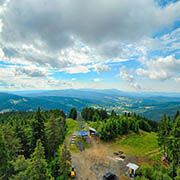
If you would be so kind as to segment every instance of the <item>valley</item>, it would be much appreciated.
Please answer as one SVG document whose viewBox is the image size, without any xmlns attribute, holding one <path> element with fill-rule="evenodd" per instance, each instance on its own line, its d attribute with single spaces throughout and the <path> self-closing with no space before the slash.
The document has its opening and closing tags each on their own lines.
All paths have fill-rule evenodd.
<svg viewBox="0 0 180 180">
<path fill-rule="evenodd" d="M 176 93 L 177 94 L 168 94 L 160 95 L 155 93 L 149 94 L 127 93 L 121 91 L 115 90 L 90 90 L 82 89 L 80 90 L 65 90 L 53 91 L 31 92 L 18 92 L 0 93 L 0 99 L 1 103 L 0 108 L 0 112 L 17 111 L 33 111 L 40 107 L 45 110 L 52 109 L 62 109 L 67 113 L 72 107 L 76 107 L 80 111 L 85 107 L 103 108 L 110 112 L 113 110 L 120 114 L 127 112 L 134 112 L 141 115 L 154 120 L 159 121 L 162 115 L 165 113 L 171 116 L 180 108 L 180 95 Z"/>
</svg>

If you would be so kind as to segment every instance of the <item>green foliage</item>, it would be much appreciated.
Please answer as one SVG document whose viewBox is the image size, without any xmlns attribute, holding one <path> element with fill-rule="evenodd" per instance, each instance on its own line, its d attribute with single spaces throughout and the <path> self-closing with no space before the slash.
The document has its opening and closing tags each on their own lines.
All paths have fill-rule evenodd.
<svg viewBox="0 0 180 180">
<path fill-rule="evenodd" d="M 169 176 L 167 169 L 164 168 L 158 165 L 148 166 L 150 165 L 143 165 L 145 166 L 141 166 L 139 170 L 137 170 L 136 175 L 137 173 L 137 178 L 136 176 L 135 180 L 145 179 L 160 180 L 169 180 L 173 179 Z"/>
<path fill-rule="evenodd" d="M 71 118 L 75 120 L 77 119 L 77 112 L 76 108 L 72 108 L 70 111 L 69 116 L 69 118 Z"/>
<path fill-rule="evenodd" d="M 22 145 L 20 144 L 20 140 L 17 136 L 14 130 L 11 125 L 5 125 L 3 126 L 2 127 L 3 134 L 5 142 L 5 143 L 10 159 L 14 159 L 20 154 L 23 152 Z"/>
<path fill-rule="evenodd" d="M 27 170 L 31 165 L 31 163 L 29 159 L 27 161 L 23 155 L 19 155 L 21 156 L 18 156 L 16 160 L 13 162 L 12 163 L 12 164 L 14 168 L 14 175 L 11 176 L 13 177 L 10 177 L 10 180 L 25 180 L 31 178 L 30 175 Z"/>
<path fill-rule="evenodd" d="M 176 174 L 176 170 L 178 167 L 180 163 L 180 150 L 179 152 L 180 146 L 180 116 L 178 111 L 174 117 L 174 119 L 171 119 L 165 115 L 163 117 L 160 123 L 159 129 L 158 136 L 159 143 L 162 148 L 164 152 L 164 154 L 167 159 L 171 164 L 172 170 L 171 175 L 173 178 Z"/>
<path fill-rule="evenodd" d="M 39 138 L 44 146 L 45 144 L 45 129 L 44 124 L 45 120 L 40 111 L 40 109 L 39 107 L 36 113 L 35 118 L 35 119 L 32 124 L 32 139 L 31 146 L 33 150 L 36 146 L 36 143 Z"/>
<path fill-rule="evenodd" d="M 175 180 L 180 180 L 180 167 L 179 167 L 176 172 L 177 176 L 176 175 Z"/>
<path fill-rule="evenodd" d="M 67 180 L 69 176 L 71 164 L 71 155 L 69 150 L 68 150 L 66 145 L 64 145 L 61 152 L 60 167 L 61 167 L 60 170 L 60 174 L 63 176 L 61 176 L 63 180 Z"/>
<path fill-rule="evenodd" d="M 32 153 L 31 159 L 25 159 L 24 156 L 19 156 L 15 162 L 13 163 L 15 171 L 15 175 L 14 175 L 9 179 L 22 180 L 27 180 L 25 179 L 34 180 L 51 180 L 53 179 L 48 169 L 48 165 L 45 159 L 44 152 L 44 148 L 40 140 L 37 140 L 36 147 L 33 154 Z"/>
<path fill-rule="evenodd" d="M 58 147 L 63 141 L 64 140 L 66 127 L 65 126 L 65 119 L 63 118 L 57 118 L 51 117 L 49 121 L 47 122 L 46 127 L 46 135 L 47 143 L 46 148 L 47 146 L 47 152 L 48 158 L 49 158 L 53 157 L 56 152 Z"/>
<path fill-rule="evenodd" d="M 89 107 L 85 108 L 84 108 L 81 113 L 82 117 L 85 121 L 91 121 L 104 120 L 108 118 L 108 114 L 107 114 L 106 110 L 102 109 L 98 110 L 100 109 L 88 108 Z"/>
<path fill-rule="evenodd" d="M 34 153 L 32 154 L 31 161 L 31 165 L 28 169 L 27 171 L 28 171 L 31 176 L 31 179 L 39 179 L 43 180 L 52 179 L 52 178 L 47 167 L 48 165 L 45 159 L 44 152 L 44 148 L 40 140 L 38 140 L 36 144 L 36 147 Z"/>
<path fill-rule="evenodd" d="M 7 149 L 3 135 L 1 129 L 0 130 L 0 179 L 4 179 L 3 178 L 6 174 L 9 164 L 9 158 Z"/>
<path fill-rule="evenodd" d="M 22 146 L 22 150 L 24 155 L 26 158 L 30 156 L 30 151 L 29 136 L 28 138 L 26 133 L 25 132 L 25 128 L 24 130 L 22 125 L 21 127 L 18 123 L 15 125 L 15 133 L 18 138 L 19 138 L 21 146 Z"/>
<path fill-rule="evenodd" d="M 66 131 L 66 125 L 65 114 L 63 111 L 59 110 L 39 111 L 41 110 L 39 108 L 37 112 L 15 112 L 0 114 L 0 126 L 1 124 L 0 133 L 0 179 L 20 180 L 24 180 L 31 179 L 29 180 L 40 179 L 51 179 L 60 177 L 60 170 L 61 172 L 60 161 L 61 157 L 57 150 L 59 146 L 63 143 L 65 137 Z M 46 152 L 44 157 L 44 147 Z"/>
<path fill-rule="evenodd" d="M 147 119 L 135 114 L 136 113 L 126 113 L 123 115 L 120 116 L 116 115 L 112 110 L 111 116 L 107 119 L 106 120 L 101 122 L 102 123 L 95 123 L 99 125 L 98 126 L 94 128 L 97 128 L 101 139 L 108 141 L 112 140 L 120 135 L 124 135 L 129 133 L 130 132 L 140 133 L 139 132 L 140 129 L 149 132 L 153 130 L 154 130 L 154 125 L 155 123 L 148 120 Z M 95 122 L 100 122 L 98 121 L 97 121 Z"/>
</svg>

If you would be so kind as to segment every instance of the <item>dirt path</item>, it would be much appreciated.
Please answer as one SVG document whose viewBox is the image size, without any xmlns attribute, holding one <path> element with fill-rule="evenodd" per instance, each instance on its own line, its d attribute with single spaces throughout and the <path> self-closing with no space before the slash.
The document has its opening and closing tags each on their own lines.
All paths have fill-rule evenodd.
<svg viewBox="0 0 180 180">
<path fill-rule="evenodd" d="M 114 155 L 112 150 L 109 146 L 99 143 L 91 138 L 91 147 L 82 152 L 74 153 L 72 153 L 72 162 L 75 166 L 76 167 L 77 177 L 76 179 L 83 180 L 101 180 L 103 179 L 103 175 L 108 172 L 111 172 L 115 174 L 119 177 L 124 174 L 127 170 L 126 164 L 130 161 L 132 161 L 132 158 L 128 157 L 126 157 L 124 161 L 118 160 L 116 156 Z"/>
</svg>

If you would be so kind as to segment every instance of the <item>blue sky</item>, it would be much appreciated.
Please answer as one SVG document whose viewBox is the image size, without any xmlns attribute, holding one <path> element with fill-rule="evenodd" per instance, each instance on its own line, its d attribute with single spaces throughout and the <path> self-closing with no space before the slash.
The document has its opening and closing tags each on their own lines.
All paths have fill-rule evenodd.
<svg viewBox="0 0 180 180">
<path fill-rule="evenodd" d="M 63 0 L 59 1 L 55 0 L 0 0 L 0 90 L 28 90 L 47 89 L 90 88 L 105 89 L 114 88 L 126 91 L 133 91 L 180 92 L 180 2 L 176 0 L 139 0 L 135 1 L 129 0 L 94 0 L 90 1 L 82 0 Z"/>
</svg>

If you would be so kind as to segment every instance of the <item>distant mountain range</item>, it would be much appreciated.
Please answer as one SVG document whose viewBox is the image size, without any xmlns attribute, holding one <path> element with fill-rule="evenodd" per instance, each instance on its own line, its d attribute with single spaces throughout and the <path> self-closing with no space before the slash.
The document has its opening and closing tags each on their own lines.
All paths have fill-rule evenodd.
<svg viewBox="0 0 180 180">
<path fill-rule="evenodd" d="M 83 107 L 90 106 L 98 108 L 106 108 L 109 112 L 113 109 L 118 113 L 123 113 L 127 111 L 135 112 L 154 120 L 159 120 L 161 116 L 165 113 L 171 116 L 178 110 L 180 110 L 180 93 L 137 93 L 125 92 L 114 89 L 101 90 L 87 89 L 67 89 L 65 90 L 61 90 L 39 91 L 17 91 L 5 93 L 0 93 L 0 112 L 13 111 L 32 111 L 40 107 L 43 109 L 61 109 L 68 113 L 71 108 L 75 107 L 80 111 Z"/>
</svg>

